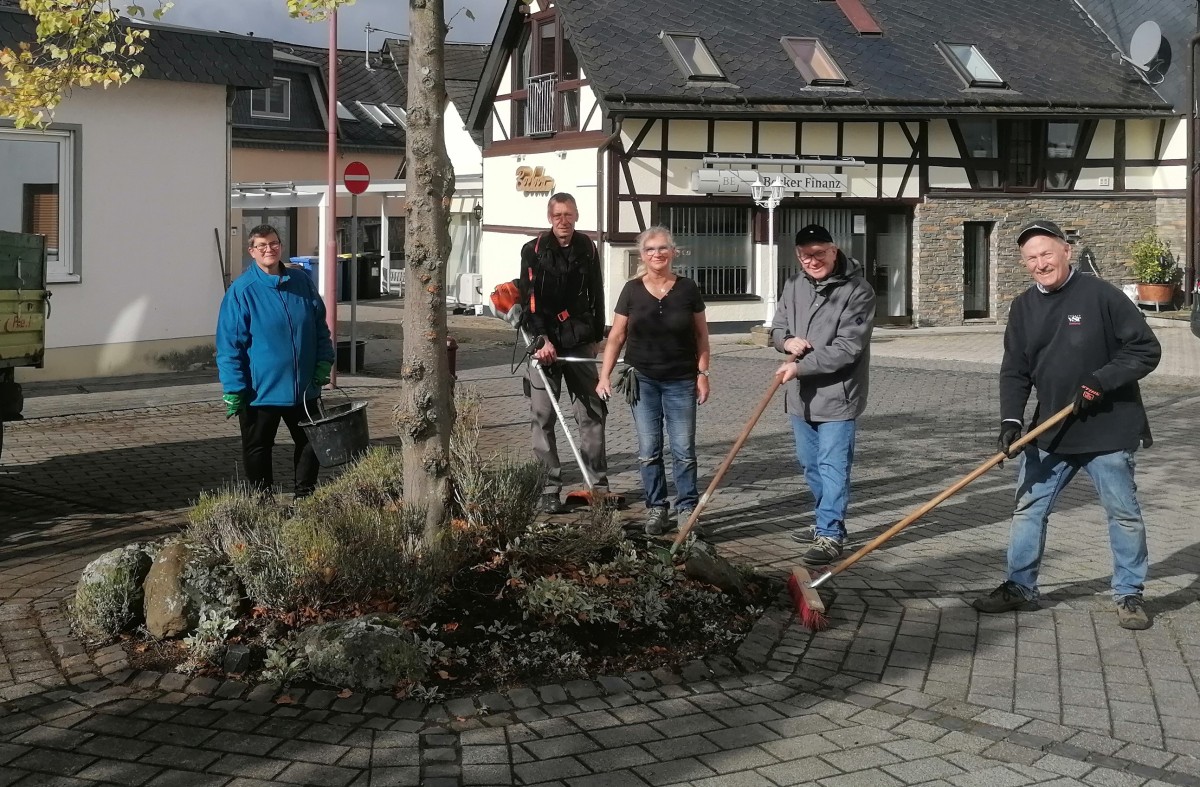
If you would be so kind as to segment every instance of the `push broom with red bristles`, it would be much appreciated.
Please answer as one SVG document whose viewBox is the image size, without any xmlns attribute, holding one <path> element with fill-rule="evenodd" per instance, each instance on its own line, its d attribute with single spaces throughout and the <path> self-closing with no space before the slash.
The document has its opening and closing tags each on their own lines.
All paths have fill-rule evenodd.
<svg viewBox="0 0 1200 787">
<path fill-rule="evenodd" d="M 927 502 L 918 509 L 892 526 L 830 569 L 816 577 L 801 566 L 794 568 L 788 580 L 788 588 L 802 625 L 813 631 L 822 631 L 829 627 L 827 608 L 831 603 L 823 599 L 818 591 L 829 579 L 843 572 L 894 536 L 1008 457 L 1005 452 L 998 452 L 974 470 Z M 1023 447 L 1065 419 L 1073 411 L 1073 404 L 1065 407 L 1012 444 L 1009 450 L 1013 452 Z"/>
</svg>

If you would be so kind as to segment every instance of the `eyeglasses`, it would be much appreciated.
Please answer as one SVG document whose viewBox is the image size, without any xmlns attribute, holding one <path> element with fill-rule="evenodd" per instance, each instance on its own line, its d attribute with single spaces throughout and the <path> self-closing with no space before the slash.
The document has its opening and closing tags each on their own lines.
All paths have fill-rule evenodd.
<svg viewBox="0 0 1200 787">
<path fill-rule="evenodd" d="M 662 254 L 666 254 L 673 250 L 674 247 L 670 246 L 659 246 L 655 247 L 644 247 L 641 252 L 646 255 Z"/>
<path fill-rule="evenodd" d="M 263 244 L 254 245 L 249 247 L 255 251 L 264 252 L 268 250 L 276 251 L 280 250 L 282 246 L 280 241 Z"/>
<path fill-rule="evenodd" d="M 829 247 L 810 254 L 800 253 L 798 255 L 801 262 L 808 262 L 821 260 L 826 257 L 828 253 L 833 249 Z"/>
</svg>

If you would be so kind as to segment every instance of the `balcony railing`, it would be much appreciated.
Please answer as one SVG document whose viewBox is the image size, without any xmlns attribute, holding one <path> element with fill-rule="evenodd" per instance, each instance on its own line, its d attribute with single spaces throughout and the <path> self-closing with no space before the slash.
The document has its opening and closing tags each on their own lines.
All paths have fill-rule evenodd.
<svg viewBox="0 0 1200 787">
<path fill-rule="evenodd" d="M 525 127 L 527 136 L 551 135 L 558 131 L 555 122 L 555 96 L 556 74 L 549 73 L 526 78 L 527 99 L 525 113 Z"/>
</svg>

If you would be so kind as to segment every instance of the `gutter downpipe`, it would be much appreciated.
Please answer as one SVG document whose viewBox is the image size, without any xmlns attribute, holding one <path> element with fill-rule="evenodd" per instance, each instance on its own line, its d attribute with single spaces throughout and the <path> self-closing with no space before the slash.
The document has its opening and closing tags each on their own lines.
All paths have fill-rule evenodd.
<svg viewBox="0 0 1200 787">
<path fill-rule="evenodd" d="M 1196 234 L 1197 182 L 1196 137 L 1197 133 L 1196 68 L 1196 48 L 1200 41 L 1200 31 L 1189 39 L 1188 80 L 1188 113 L 1187 160 L 1188 164 L 1185 207 L 1186 217 L 1186 265 L 1184 291 L 1184 302 L 1187 307 L 1193 305 L 1196 282 Z"/>
<path fill-rule="evenodd" d="M 620 137 L 622 120 L 616 120 L 616 130 L 601 143 L 597 150 L 597 165 L 596 169 L 597 191 L 597 255 L 603 266 L 605 239 L 607 224 L 605 210 L 605 178 L 604 157 L 610 146 Z"/>
</svg>

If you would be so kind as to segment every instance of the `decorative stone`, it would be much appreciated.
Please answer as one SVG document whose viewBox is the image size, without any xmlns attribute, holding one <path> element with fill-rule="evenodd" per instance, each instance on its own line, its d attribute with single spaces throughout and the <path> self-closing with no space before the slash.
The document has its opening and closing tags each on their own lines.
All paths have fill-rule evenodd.
<svg viewBox="0 0 1200 787">
<path fill-rule="evenodd" d="M 251 665 L 252 651 L 246 644 L 231 644 L 226 647 L 222 663 L 223 670 L 229 674 L 242 674 L 248 671 Z"/>
<path fill-rule="evenodd" d="M 715 586 L 726 592 L 734 592 L 744 595 L 745 589 L 743 579 L 737 569 L 727 560 L 719 555 L 704 543 L 697 541 L 689 551 L 684 567 L 685 573 L 689 578 Z"/>
<path fill-rule="evenodd" d="M 389 689 L 402 679 L 422 681 L 426 674 L 426 665 L 416 637 L 406 630 L 400 618 L 386 615 L 369 615 L 362 617 L 328 623 L 307 629 L 298 636 L 297 643 L 308 662 L 307 670 L 313 679 L 334 686 L 378 690 Z"/>
<path fill-rule="evenodd" d="M 143 616 L 143 583 L 151 567 L 153 547 L 143 544 L 131 544 L 110 551 L 95 559 L 85 567 L 78 582 L 72 610 L 78 628 L 85 637 L 100 640 L 107 639 L 140 623 Z"/>
<path fill-rule="evenodd" d="M 155 558 L 145 583 L 145 613 L 147 630 L 158 639 L 182 636 L 195 629 L 202 615 L 211 609 L 227 617 L 238 617 L 244 606 L 244 598 L 240 584 L 232 567 L 214 556 L 210 557 L 195 550 L 185 541 L 176 540 L 165 543 Z"/>
</svg>

